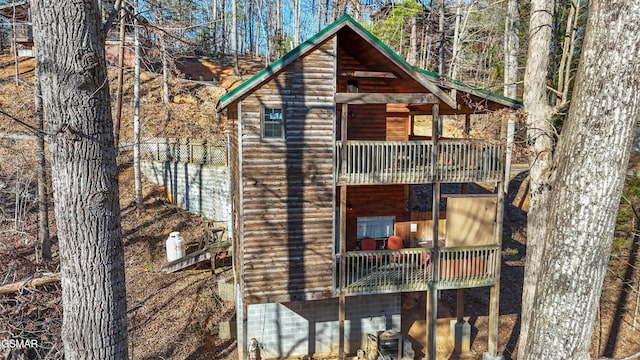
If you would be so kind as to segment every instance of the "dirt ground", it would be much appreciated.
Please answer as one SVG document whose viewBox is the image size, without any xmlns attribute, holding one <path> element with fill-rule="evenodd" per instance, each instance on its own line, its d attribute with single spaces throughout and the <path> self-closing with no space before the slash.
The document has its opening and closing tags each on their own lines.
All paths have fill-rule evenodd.
<svg viewBox="0 0 640 360">
<path fill-rule="evenodd" d="M 175 207 L 167 201 L 164 189 L 146 184 L 143 189 L 144 205 L 140 214 L 136 213 L 133 198 L 133 173 L 130 155 L 125 152 L 119 159 L 123 238 L 125 249 L 130 351 L 131 359 L 237 359 L 236 342 L 217 337 L 217 324 L 234 316 L 233 304 L 224 301 L 217 295 L 217 280 L 231 275 L 227 272 L 214 273 L 196 270 L 167 275 L 159 271 L 165 260 L 164 242 L 170 231 L 180 231 L 187 243 L 193 245 L 204 235 L 205 220 Z M 143 73 L 142 137 L 162 136 L 207 139 L 217 137 L 226 127 L 214 110 L 217 98 L 243 79 L 231 75 L 229 59 L 188 58 L 179 62 L 176 73 L 180 76 L 171 80 L 171 103 L 163 106 L 160 77 L 147 72 Z M 36 210 L 32 203 L 23 206 L 24 212 L 14 212 L 17 204 L 13 189 L 20 183 L 33 184 L 33 144 L 29 141 L 0 139 L 0 200 L 1 206 L 0 231 L 0 285 L 58 271 L 57 248 L 52 210 L 49 215 L 55 260 L 45 264 L 37 257 L 34 248 L 37 230 Z M 605 355 L 618 358 L 640 351 L 640 322 L 637 318 L 638 294 L 622 290 L 625 284 L 638 288 L 640 277 L 638 269 L 626 265 L 633 252 L 622 249 L 612 257 L 598 320 L 594 327 L 592 356 Z M 526 241 L 527 173 L 515 172 L 510 188 L 506 212 L 500 301 L 500 348 L 506 359 L 515 359 L 519 329 L 520 302 Z M 8 296 L 0 296 L 0 339 L 12 336 L 38 337 L 52 360 L 61 358 L 59 333 L 62 315 L 59 283 L 28 290 Z M 0 55 L 0 109 L 31 124 L 33 117 L 33 60 L 24 59 L 20 64 L 19 84 L 15 85 L 15 69 L 10 57 Z M 470 358 L 479 359 L 487 347 L 488 288 L 465 290 L 465 317 L 472 326 Z M 403 333 L 410 335 L 418 351 L 424 346 L 424 294 L 410 293 L 403 295 Z M 126 75 L 121 140 L 131 142 L 132 96 L 131 70 Z M 440 297 L 439 315 L 441 332 L 447 332 L 449 319 L 456 317 L 456 291 L 443 291 Z M 30 133 L 25 127 L 3 116 L 0 120 L 0 132 Z M 242 59 L 241 65 L 245 78 L 264 66 L 260 60 Z M 445 336 L 438 343 L 439 359 L 455 358 Z M 109 74 L 114 95 L 116 72 L 112 67 Z M 222 268 L 228 271 L 229 265 L 220 258 Z M 24 185 L 33 194 L 33 185 Z M 0 351 L 0 359 L 9 355 Z M 212 82 L 205 85 L 199 80 Z"/>
</svg>

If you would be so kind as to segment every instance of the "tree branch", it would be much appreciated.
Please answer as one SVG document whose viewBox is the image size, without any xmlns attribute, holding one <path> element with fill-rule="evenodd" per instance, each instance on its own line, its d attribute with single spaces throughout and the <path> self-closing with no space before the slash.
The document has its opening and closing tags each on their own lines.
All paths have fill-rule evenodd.
<svg viewBox="0 0 640 360">
<path fill-rule="evenodd" d="M 103 30 L 106 34 L 109 30 L 110 29 L 117 14 L 119 14 L 120 10 L 122 6 L 122 0 L 116 0 L 114 7 L 114 10 L 110 13 L 105 22 L 103 25 Z"/>
<path fill-rule="evenodd" d="M 0 287 L 0 294 L 8 294 L 16 292 L 26 287 L 34 287 L 46 285 L 52 283 L 61 281 L 61 272 L 53 274 L 34 279 L 21 281 L 10 284 L 5 285 Z"/>
<path fill-rule="evenodd" d="M 32 132 L 38 137 L 42 137 L 47 135 L 47 133 L 27 123 L 8 113 L 0 109 L 0 114 L 1 114 L 16 122 L 20 125 L 26 128 Z"/>
</svg>

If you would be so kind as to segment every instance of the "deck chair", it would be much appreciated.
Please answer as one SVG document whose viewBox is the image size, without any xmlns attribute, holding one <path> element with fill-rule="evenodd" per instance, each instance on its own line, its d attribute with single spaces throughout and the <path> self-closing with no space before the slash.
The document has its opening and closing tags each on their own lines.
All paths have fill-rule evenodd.
<svg viewBox="0 0 640 360">
<path fill-rule="evenodd" d="M 359 247 L 361 251 L 372 251 L 377 250 L 377 243 L 375 239 L 367 237 L 364 238 L 360 240 L 360 245 Z M 379 256 L 369 256 L 368 259 L 369 262 L 377 262 L 382 258 Z"/>
<path fill-rule="evenodd" d="M 360 250 L 366 251 L 377 250 L 377 244 L 375 239 L 367 237 L 366 237 L 360 240 Z"/>
<path fill-rule="evenodd" d="M 399 236 L 395 235 L 388 237 L 386 248 L 389 250 L 399 250 L 404 248 L 404 246 L 403 239 Z M 396 255 L 392 255 L 392 260 L 396 262 L 403 259 L 403 255 L 394 254 Z"/>
</svg>

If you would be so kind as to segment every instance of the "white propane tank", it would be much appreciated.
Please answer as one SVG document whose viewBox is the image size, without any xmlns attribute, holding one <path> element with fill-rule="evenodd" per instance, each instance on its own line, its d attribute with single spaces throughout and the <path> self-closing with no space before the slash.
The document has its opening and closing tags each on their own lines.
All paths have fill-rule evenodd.
<svg viewBox="0 0 640 360">
<path fill-rule="evenodd" d="M 179 232 L 171 232 L 167 240 L 166 239 L 166 243 L 167 263 L 178 259 L 184 256 L 184 239 L 181 237 Z"/>
</svg>

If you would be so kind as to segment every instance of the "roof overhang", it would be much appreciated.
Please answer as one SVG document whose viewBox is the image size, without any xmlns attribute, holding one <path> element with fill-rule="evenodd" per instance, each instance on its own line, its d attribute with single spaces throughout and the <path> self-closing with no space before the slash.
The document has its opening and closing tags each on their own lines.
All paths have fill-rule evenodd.
<svg viewBox="0 0 640 360">
<path fill-rule="evenodd" d="M 461 92 L 490 103 L 495 107 L 519 108 L 523 105 L 519 102 L 497 94 L 456 81 L 450 81 L 443 78 L 434 73 L 420 69 L 409 64 L 401 57 L 348 15 L 344 15 L 308 40 L 223 96 L 217 104 L 217 112 L 221 111 L 233 103 L 253 92 L 259 86 L 280 72 L 290 64 L 302 57 L 332 37 L 337 35 L 341 29 L 348 28 L 354 32 L 409 77 L 425 88 L 427 92 L 433 94 L 435 99 L 454 110 L 462 108 L 456 99 L 456 94 Z M 377 77 L 389 76 L 382 73 L 373 74 Z"/>
</svg>

